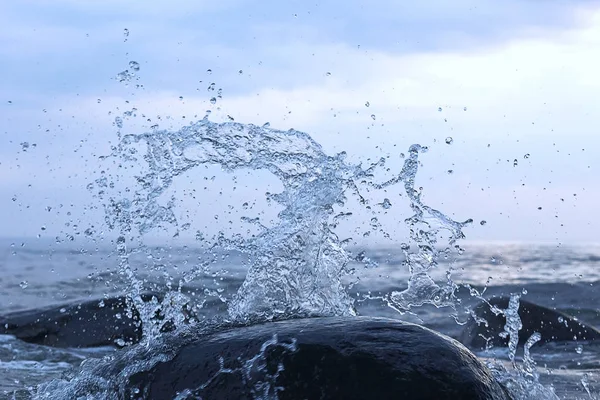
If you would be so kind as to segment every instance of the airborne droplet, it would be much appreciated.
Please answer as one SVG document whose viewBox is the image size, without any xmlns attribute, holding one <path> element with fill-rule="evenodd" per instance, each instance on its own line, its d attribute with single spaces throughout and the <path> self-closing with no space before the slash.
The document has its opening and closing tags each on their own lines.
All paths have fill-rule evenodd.
<svg viewBox="0 0 600 400">
<path fill-rule="evenodd" d="M 376 118 L 375 114 L 371 114 L 371 118 L 374 120 L 376 120 Z"/>
<path fill-rule="evenodd" d="M 387 198 L 385 198 L 381 204 L 381 205 L 384 209 L 388 209 L 391 208 L 392 205 L 389 199 Z"/>
<path fill-rule="evenodd" d="M 28 282 L 26 281 L 22 281 L 19 285 L 22 289 L 26 289 L 28 286 Z"/>
<path fill-rule="evenodd" d="M 365 104 L 366 107 L 369 107 L 370 106 L 370 102 L 368 100 Z"/>
<path fill-rule="evenodd" d="M 452 137 L 448 137 L 445 139 L 445 143 L 450 145 L 451 144 L 453 143 L 453 139 Z"/>
<path fill-rule="evenodd" d="M 136 72 L 139 71 L 140 67 L 139 63 L 135 61 L 130 61 L 129 63 L 129 67 L 132 71 Z"/>
</svg>

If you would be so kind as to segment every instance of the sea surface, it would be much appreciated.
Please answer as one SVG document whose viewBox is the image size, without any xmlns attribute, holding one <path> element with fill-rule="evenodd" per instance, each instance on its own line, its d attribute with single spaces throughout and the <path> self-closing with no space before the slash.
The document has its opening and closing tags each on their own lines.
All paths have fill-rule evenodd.
<svg viewBox="0 0 600 400">
<path fill-rule="evenodd" d="M 409 274 L 404 263 L 405 257 L 399 246 L 357 248 L 348 250 L 354 255 L 361 255 L 350 263 L 356 272 L 345 281 L 359 314 L 396 318 L 423 324 L 452 337 L 457 337 L 468 317 L 465 309 L 478 303 L 470 289 L 475 289 L 485 297 L 520 293 L 522 299 L 574 315 L 580 320 L 600 329 L 600 245 L 569 246 L 490 243 L 486 244 L 463 242 L 464 254 L 441 260 L 431 274 L 435 281 L 445 282 L 448 270 L 458 287 L 457 293 L 463 307 L 455 309 L 425 305 L 400 314 L 377 297 L 389 292 L 406 288 Z M 0 244 L 0 315 L 10 312 L 114 296 L 128 292 L 128 281 L 118 273 L 118 254 L 110 243 L 82 245 L 46 242 L 39 239 L 3 239 Z M 61 376 L 87 359 L 103 356 L 117 350 L 108 348 L 92 349 L 55 349 L 21 342 L 10 336 L 0 335 L 0 398 L 28 398 L 38 384 Z M 534 345 L 531 349 L 541 384 L 554 390 L 560 399 L 600 399 L 600 343 L 574 343 L 562 345 Z M 201 312 L 208 318 L 226 311 L 225 303 L 239 288 L 246 274 L 244 258 L 238 253 L 223 255 L 202 275 L 181 286 L 181 291 L 202 304 Z M 131 254 L 130 261 L 132 267 L 140 266 L 139 274 L 147 288 L 164 292 L 179 287 L 179 279 L 207 250 L 202 248 L 190 246 L 153 248 L 151 260 L 143 252 Z M 506 347 L 476 354 L 486 361 L 501 363 L 511 369 Z M 146 263 L 164 263 L 164 270 L 140 268 Z M 214 294 L 210 301 L 205 301 L 207 292 Z M 516 358 L 521 359 L 523 349 L 518 349 Z"/>
</svg>

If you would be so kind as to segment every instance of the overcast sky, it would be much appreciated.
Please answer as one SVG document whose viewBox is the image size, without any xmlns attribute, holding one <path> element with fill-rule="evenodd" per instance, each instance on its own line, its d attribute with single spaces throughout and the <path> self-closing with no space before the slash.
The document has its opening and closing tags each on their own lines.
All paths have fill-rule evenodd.
<svg viewBox="0 0 600 400">
<path fill-rule="evenodd" d="M 470 240 L 535 241 L 558 243 L 598 242 L 599 161 L 600 72 L 600 2 L 575 0 L 442 1 L 406 2 L 394 0 L 368 1 L 209 1 L 23 0 L 0 3 L 0 236 L 53 236 L 82 232 L 92 225 L 101 230 L 103 211 L 86 187 L 104 168 L 96 157 L 108 154 L 118 138 L 113 118 L 135 107 L 139 118 L 126 119 L 123 132 L 142 132 L 154 124 L 175 129 L 212 111 L 211 120 L 263 124 L 284 130 L 294 128 L 307 132 L 331 154 L 346 150 L 354 163 L 390 156 L 390 168 L 401 168 L 401 155 L 413 142 L 428 146 L 418 178 L 426 202 L 458 220 L 472 218 L 477 222 L 465 232 Z M 251 196 L 264 203 L 264 189 L 271 184 L 260 172 L 247 176 L 241 191 L 231 192 L 232 181 L 224 176 L 211 186 L 187 175 L 176 184 L 203 192 L 200 203 L 182 202 L 180 212 L 208 229 L 219 229 L 215 209 L 226 202 L 234 205 Z M 381 218 L 396 241 L 405 241 L 402 230 L 394 231 L 409 211 L 408 204 L 399 201 Z M 127 87 L 115 77 L 129 67 L 130 60 L 141 66 Z M 213 105 L 209 100 L 218 92 L 206 90 L 213 81 L 223 96 Z M 368 226 L 368 219 L 352 223 Z M 361 238 L 360 229 L 348 232 Z"/>
</svg>

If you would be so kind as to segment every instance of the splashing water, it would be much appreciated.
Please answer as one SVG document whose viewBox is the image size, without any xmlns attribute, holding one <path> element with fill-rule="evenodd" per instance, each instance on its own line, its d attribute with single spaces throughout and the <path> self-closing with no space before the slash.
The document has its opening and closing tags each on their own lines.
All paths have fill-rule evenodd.
<svg viewBox="0 0 600 400">
<path fill-rule="evenodd" d="M 506 324 L 504 328 L 504 332 L 500 333 L 500 336 L 504 338 L 508 337 L 509 339 L 508 345 L 509 353 L 509 358 L 514 364 L 519 337 L 518 333 L 522 328 L 522 322 L 518 313 L 520 295 L 512 293 L 510 297 L 508 306 L 506 310 L 501 310 L 494 306 L 490 306 L 493 313 L 499 314 L 500 313 L 504 315 L 506 320 Z"/>
<path fill-rule="evenodd" d="M 228 239 L 222 232 L 216 239 L 216 245 L 227 250 L 236 250 L 249 255 L 256 260 L 249 270 L 247 276 L 238 293 L 229 304 L 229 313 L 232 318 L 245 318 L 258 315 L 267 319 L 283 314 L 306 315 L 354 315 L 352 303 L 341 282 L 349 259 L 327 222 L 335 204 L 344 204 L 344 187 L 352 184 L 352 178 L 360 175 L 363 171 L 343 164 L 344 153 L 331 157 L 325 155 L 320 146 L 304 133 L 292 130 L 285 132 L 263 127 L 233 123 L 216 124 L 204 119 L 177 132 L 157 131 L 141 135 L 125 135 L 118 150 L 128 158 L 135 153 L 130 146 L 143 141 L 147 147 L 146 159 L 149 171 L 136 179 L 142 186 L 135 191 L 132 199 L 112 200 L 108 212 L 112 227 L 117 227 L 122 232 L 130 232 L 136 227 L 141 236 L 162 224 L 178 227 L 172 204 L 159 205 L 158 198 L 172 184 L 175 177 L 195 167 L 205 164 L 215 164 L 230 172 L 239 169 L 267 169 L 282 181 L 285 190 L 269 198 L 284 207 L 279 216 L 279 224 L 270 229 L 262 228 L 262 232 L 253 238 L 245 239 L 240 234 Z M 126 249 L 122 249 L 124 262 L 122 268 L 132 283 L 133 292 L 137 298 L 143 288 L 130 271 Z M 188 281 L 197 270 L 188 274 Z"/>
<path fill-rule="evenodd" d="M 236 250 L 248 255 L 254 260 L 240 289 L 228 305 L 229 315 L 232 319 L 259 318 L 270 319 L 287 315 L 299 316 L 355 315 L 354 305 L 341 280 L 348 272 L 347 265 L 350 259 L 329 222 L 336 206 L 344 206 L 346 188 L 358 193 L 355 181 L 362 178 L 372 188 L 383 189 L 401 182 L 410 200 L 414 215 L 406 220 L 410 228 L 410 239 L 419 247 L 416 254 L 411 253 L 409 245 L 403 246 L 410 277 L 407 290 L 393 292 L 381 298 L 400 313 L 424 304 L 454 307 L 456 286 L 448 276 L 446 284 L 440 287 L 428 274 L 436 265 L 440 252 L 436 246 L 441 230 L 449 231 L 449 246 L 464 237 L 461 229 L 473 220 L 459 223 L 422 203 L 420 193 L 413 187 L 419 163 L 418 154 L 428 149 L 419 145 L 413 145 L 399 175 L 384 183 L 373 182 L 373 169 L 384 164 L 384 159 L 366 169 L 344 163 L 345 153 L 328 157 L 320 146 L 305 133 L 293 130 L 285 131 L 236 123 L 217 124 L 204 119 L 175 132 L 162 130 L 144 134 L 124 136 L 115 155 L 126 161 L 137 161 L 135 145 L 146 144 L 144 159 L 148 164 L 148 172 L 136 178 L 140 185 L 129 199 L 111 199 L 107 211 L 110 227 L 119 229 L 122 234 L 118 241 L 122 262 L 121 269 L 132 283 L 131 290 L 136 307 L 147 308 L 141 301 L 142 283 L 132 274 L 124 237 L 136 228 L 141 236 L 159 226 L 173 226 L 179 232 L 172 202 L 161 206 L 158 200 L 178 175 L 201 165 L 214 164 L 230 172 L 241 169 L 268 170 L 283 183 L 283 191 L 268 198 L 282 206 L 277 225 L 268 229 L 261 225 L 261 232 L 253 238 L 244 238 L 239 233 L 229 238 L 220 232 L 213 244 L 225 250 Z M 141 320 L 156 314 L 156 309 L 146 309 Z M 186 280 L 191 280 L 197 270 L 188 274 Z"/>
<path fill-rule="evenodd" d="M 448 271 L 446 286 L 439 286 L 428 273 L 437 266 L 437 260 L 441 253 L 447 253 L 449 248 L 440 251 L 436 249 L 440 232 L 445 231 L 449 232 L 448 245 L 454 245 L 459 254 L 463 251 L 455 242 L 465 237 L 461 229 L 472 222 L 472 218 L 460 223 L 449 218 L 441 212 L 422 203 L 421 198 L 421 193 L 414 188 L 415 180 L 419 165 L 418 154 L 428 149 L 419 145 L 412 145 L 409 150 L 409 156 L 405 161 L 403 168 L 398 176 L 382 184 L 373 184 L 378 189 L 382 189 L 403 181 L 405 191 L 411 202 L 411 208 L 416 213 L 405 221 L 410 229 L 410 240 L 418 246 L 418 253 L 411 253 L 409 245 L 403 244 L 401 248 L 406 258 L 406 262 L 410 275 L 407 288 L 403 291 L 394 291 L 383 298 L 388 305 L 402 313 L 408 311 L 411 307 L 432 304 L 438 307 L 455 307 L 456 303 L 455 291 L 457 287 L 451 279 L 450 271 Z"/>
<path fill-rule="evenodd" d="M 356 182 L 361 181 L 373 189 L 382 190 L 402 183 L 414 214 L 405 221 L 410 230 L 410 242 L 419 249 L 413 253 L 409 244 L 401 245 L 410 275 L 407 288 L 378 297 L 401 314 L 424 304 L 456 309 L 455 285 L 448 270 L 446 283 L 436 283 L 429 274 L 437 265 L 437 258 L 454 250 L 460 255 L 463 251 L 456 242 L 465 237 L 461 229 L 473 221 L 457 222 L 422 202 L 420 190 L 414 189 L 420 154 L 428 150 L 425 146 L 412 145 L 400 174 L 382 184 L 374 181 L 374 170 L 384 165 L 385 159 L 367 168 L 346 163 L 344 152 L 331 157 L 307 134 L 296 130 L 280 131 L 266 125 L 262 127 L 230 122 L 218 124 L 206 118 L 176 131 L 157 130 L 139 135 L 125 134 L 109 159 L 120 168 L 141 164 L 144 169 L 136 178 L 136 186 L 107 198 L 106 192 L 119 180 L 118 174 L 109 180 L 103 175 L 96 183 L 98 196 L 105 204 L 107 226 L 120 233 L 116 243 L 119 256 L 119 271 L 129 282 L 130 305 L 138 309 L 144 329 L 143 344 L 130 348 L 129 364 L 112 383 L 107 365 L 115 360 L 96 360 L 83 367 L 78 378 L 41 385 L 40 398 L 98 393 L 104 398 L 130 375 L 174 356 L 173 348 L 162 342 L 161 333 L 168 321 L 176 329 L 207 329 L 208 323 L 190 328 L 182 314 L 192 300 L 181 292 L 181 287 L 207 271 L 218 257 L 215 249 L 240 252 L 252 260 L 244 281 L 232 299 L 226 299 L 228 318 L 236 322 L 264 320 L 294 316 L 351 316 L 356 314 L 354 303 L 341 280 L 353 272 L 348 267 L 351 258 L 333 229 L 335 225 L 334 207 L 344 207 L 347 191 L 358 196 L 364 206 L 367 202 L 361 196 Z M 174 231 L 175 238 L 185 228 L 176 217 L 174 199 L 162 199 L 179 176 L 195 168 L 214 164 L 229 172 L 244 170 L 267 170 L 280 180 L 284 190 L 276 194 L 268 194 L 268 199 L 281 207 L 276 224 L 270 228 L 246 217 L 260 232 L 248 238 L 239 233 L 227 237 L 222 231 L 210 240 L 206 257 L 185 273 L 179 284 L 161 301 L 144 302 L 142 298 L 145 282 L 132 265 L 131 257 L 134 252 L 150 251 L 143 245 L 143 236 L 158 228 Z M 518 340 L 518 296 L 504 312 L 507 317 L 507 332 L 510 336 L 512 361 Z M 265 395 L 277 398 L 277 388 L 270 387 L 271 377 L 266 376 L 255 385 L 257 397 Z M 260 369 L 261 357 L 259 353 L 246 367 Z M 221 373 L 244 372 L 221 365 Z M 442 251 L 437 249 L 441 238 L 448 244 Z M 220 297 L 219 293 L 205 290 L 206 296 Z M 534 363 L 528 355 L 528 367 L 533 372 Z M 386 197 L 383 208 L 388 209 L 392 204 Z M 275 338 L 264 346 L 279 345 Z M 540 339 L 532 336 L 530 346 Z M 157 312 L 167 317 L 157 319 Z"/>
</svg>

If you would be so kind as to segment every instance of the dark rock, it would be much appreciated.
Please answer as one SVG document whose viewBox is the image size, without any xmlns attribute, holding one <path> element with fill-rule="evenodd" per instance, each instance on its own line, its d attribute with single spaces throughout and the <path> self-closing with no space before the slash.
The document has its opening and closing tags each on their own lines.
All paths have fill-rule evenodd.
<svg viewBox="0 0 600 400">
<path fill-rule="evenodd" d="M 573 317 L 559 311 L 549 309 L 520 299 L 520 304 L 518 312 L 522 323 L 522 328 L 519 332 L 519 345 L 523 346 L 529 337 L 536 332 L 541 334 L 540 344 L 561 341 L 583 341 L 600 340 L 600 331 L 577 320 Z M 506 322 L 504 315 L 493 313 L 487 302 L 482 302 L 472 310 L 477 317 L 485 319 L 488 323 L 477 323 L 475 319 L 471 319 L 464 328 L 459 339 L 464 344 L 472 349 L 483 350 L 486 346 L 505 347 L 508 343 L 508 337 L 499 336 L 504 330 Z M 508 306 L 509 298 L 505 297 L 489 298 L 489 304 L 504 311 Z"/>
<path fill-rule="evenodd" d="M 249 399 L 276 395 L 279 400 L 294 399 L 479 399 L 493 400 L 510 399 L 505 391 L 496 381 L 489 370 L 468 350 L 456 341 L 421 326 L 388 319 L 361 317 L 350 318 L 333 317 L 290 320 L 231 328 L 180 340 L 184 343 L 170 360 L 157 363 L 149 371 L 136 373 L 130 379 L 124 398 L 173 398 L 179 394 L 181 399 Z"/>
<path fill-rule="evenodd" d="M 141 339 L 142 329 L 137 310 L 128 313 L 126 297 L 116 297 L 42 309 L 21 311 L 8 314 L 0 317 L 0 334 L 12 335 L 26 342 L 56 347 L 89 347 L 111 345 L 115 345 L 122 340 L 122 343 L 136 343 Z M 157 295 L 151 294 L 144 294 L 143 300 L 148 301 Z"/>
</svg>

